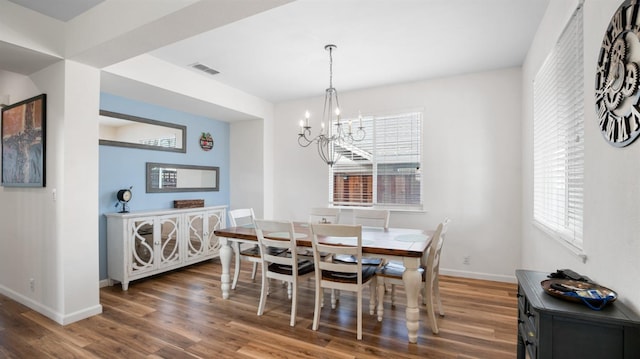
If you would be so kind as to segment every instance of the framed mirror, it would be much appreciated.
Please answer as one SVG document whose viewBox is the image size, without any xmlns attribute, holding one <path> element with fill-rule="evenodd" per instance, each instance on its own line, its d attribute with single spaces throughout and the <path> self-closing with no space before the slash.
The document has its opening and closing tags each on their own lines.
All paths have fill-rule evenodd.
<svg viewBox="0 0 640 359">
<path fill-rule="evenodd" d="M 219 167 L 158 163 L 146 162 L 146 193 L 175 192 L 212 191 L 219 191 Z"/>
<path fill-rule="evenodd" d="M 186 126 L 153 120 L 104 110 L 100 110 L 99 125 L 99 145 L 105 145 L 134 148 L 176 152 L 186 153 Z"/>
</svg>

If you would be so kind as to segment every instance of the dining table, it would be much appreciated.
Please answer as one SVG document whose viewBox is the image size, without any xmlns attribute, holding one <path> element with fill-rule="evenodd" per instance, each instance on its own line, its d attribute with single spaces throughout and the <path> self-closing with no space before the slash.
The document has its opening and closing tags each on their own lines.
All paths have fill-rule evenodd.
<svg viewBox="0 0 640 359">
<path fill-rule="evenodd" d="M 416 343 L 419 324 L 420 312 L 418 303 L 422 280 L 422 275 L 419 271 L 420 267 L 425 265 L 432 232 L 419 229 L 362 227 L 362 247 L 363 257 L 381 258 L 385 260 L 402 262 L 405 268 L 403 276 L 406 298 L 406 325 L 408 332 L 408 339 L 410 343 Z M 257 244 L 258 239 L 253 225 L 219 228 L 214 231 L 220 242 L 220 260 L 222 265 L 221 284 L 222 295 L 224 299 L 229 299 L 231 283 L 230 269 L 232 254 L 231 243 L 235 242 Z M 297 247 L 312 247 L 311 238 L 311 229 L 309 223 L 294 222 L 294 228 Z M 356 245 L 356 238 L 342 238 L 327 237 L 317 239 L 322 242 L 346 245 Z M 380 302 L 378 310 L 382 310 Z M 270 233 L 265 235 L 270 238 Z"/>
</svg>

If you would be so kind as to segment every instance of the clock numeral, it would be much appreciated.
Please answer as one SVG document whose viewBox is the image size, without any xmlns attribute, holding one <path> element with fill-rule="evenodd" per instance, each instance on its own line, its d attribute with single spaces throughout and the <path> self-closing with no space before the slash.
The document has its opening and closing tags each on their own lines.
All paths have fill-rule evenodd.
<svg viewBox="0 0 640 359">
<path fill-rule="evenodd" d="M 635 133 L 639 131 L 640 129 L 640 112 L 636 106 L 637 105 L 633 105 L 630 112 L 629 119 L 628 124 L 629 122 L 629 129 L 631 133 Z"/>
<path fill-rule="evenodd" d="M 609 36 L 611 35 L 608 33 L 604 36 L 601 50 L 601 54 L 600 58 L 601 62 L 609 61 L 608 60 L 608 54 L 611 48 L 613 42 L 611 38 Z"/>
<path fill-rule="evenodd" d="M 616 141 L 617 133 L 617 120 L 615 115 L 611 114 L 609 114 L 608 119 L 606 126 L 606 134 L 609 141 L 614 142 L 618 142 Z"/>
<path fill-rule="evenodd" d="M 601 100 L 597 102 L 597 105 L 598 117 L 601 119 L 600 124 L 601 129 L 604 130 L 603 122 L 606 120 L 606 116 L 605 115 L 607 111 L 607 109 L 604 103 L 605 102 Z"/>
<path fill-rule="evenodd" d="M 626 17 L 622 15 L 624 14 L 626 9 L 619 9 L 619 10 L 614 16 L 612 20 L 611 26 L 613 31 L 611 33 L 613 37 L 613 38 L 617 38 L 620 33 L 622 33 L 622 32 L 626 25 Z"/>
<path fill-rule="evenodd" d="M 638 4 L 636 3 L 630 7 L 630 17 L 631 21 L 629 25 L 630 28 L 635 25 L 637 25 L 638 15 L 639 8 L 640 8 Z"/>
<path fill-rule="evenodd" d="M 618 127 L 617 136 L 617 142 L 622 142 L 626 141 L 629 137 L 629 132 L 628 123 L 625 119 L 624 117 L 619 117 L 617 120 L 617 129 Z"/>
<path fill-rule="evenodd" d="M 608 116 L 602 116 L 601 115 L 599 124 L 601 132 L 606 132 L 606 130 L 608 122 Z"/>
</svg>

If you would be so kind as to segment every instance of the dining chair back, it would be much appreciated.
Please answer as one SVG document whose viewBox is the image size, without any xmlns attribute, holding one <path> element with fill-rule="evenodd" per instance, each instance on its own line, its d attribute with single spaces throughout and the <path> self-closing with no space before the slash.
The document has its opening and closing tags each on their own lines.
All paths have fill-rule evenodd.
<svg viewBox="0 0 640 359">
<path fill-rule="evenodd" d="M 422 275 L 422 290 L 423 304 L 426 304 L 428 317 L 432 331 L 436 335 L 439 331 L 435 317 L 434 298 L 435 298 L 440 316 L 444 316 L 444 312 L 440 296 L 438 275 L 439 277 L 439 267 L 440 257 L 444 241 L 450 222 L 450 218 L 446 218 L 443 222 L 439 224 L 433 234 L 421 267 L 418 269 Z M 404 285 L 402 276 L 405 270 L 405 268 L 402 263 L 394 262 L 388 262 L 377 271 L 378 316 L 378 320 L 382 322 L 383 312 L 383 305 L 385 290 L 385 285 L 391 285 L 391 304 L 394 305 L 395 285 Z"/>
<path fill-rule="evenodd" d="M 426 297 L 426 303 L 428 311 L 433 319 L 431 325 L 437 329 L 437 323 L 434 315 L 433 299 L 435 298 L 440 316 L 444 316 L 445 314 L 442 305 L 439 288 L 439 270 L 441 254 L 444 242 L 450 222 L 450 218 L 446 218 L 439 226 L 440 232 L 435 243 L 432 241 L 429 247 L 429 252 L 426 264 L 425 284 L 423 287 L 423 300 L 424 302 Z M 433 296 L 428 293 L 429 289 L 433 292 Z"/>
<path fill-rule="evenodd" d="M 241 265 L 241 260 L 249 261 L 253 263 L 251 278 L 254 281 L 257 273 L 258 264 L 261 262 L 260 252 L 258 246 L 252 246 L 249 248 L 241 249 L 241 245 L 238 241 L 234 241 L 232 247 L 235 253 L 235 264 L 233 281 L 231 288 L 235 290 L 239 277 Z M 255 214 L 252 208 L 242 208 L 242 209 L 229 210 L 229 220 L 231 227 L 236 227 L 240 226 L 247 227 L 254 227 Z"/>
<path fill-rule="evenodd" d="M 231 227 L 235 227 L 242 226 L 252 227 L 255 219 L 255 215 L 252 208 L 243 208 L 241 209 L 229 210 L 229 219 Z"/>
<path fill-rule="evenodd" d="M 312 239 L 312 247 L 313 247 L 316 283 L 316 293 L 313 326 L 313 330 L 317 330 L 319 326 L 319 321 L 323 298 L 323 289 L 326 288 L 356 292 L 357 300 L 357 339 L 362 340 L 362 293 L 365 285 L 369 285 L 371 290 L 370 311 L 372 315 L 375 305 L 375 277 L 376 267 L 362 265 L 362 227 L 358 225 L 321 224 L 311 223 Z M 343 255 L 352 256 L 356 259 L 355 263 L 332 262 L 331 257 L 337 255 Z M 328 254 L 323 259 L 322 254 Z"/>
<path fill-rule="evenodd" d="M 309 217 L 308 222 L 313 223 L 338 224 L 340 220 L 340 215 L 341 213 L 340 208 L 324 207 L 314 207 L 316 208 L 311 208 Z"/>
<path fill-rule="evenodd" d="M 353 209 L 353 224 L 359 224 L 365 227 L 375 227 L 382 228 L 386 230 L 389 226 L 390 210 L 368 209 Z"/>
<path fill-rule="evenodd" d="M 255 229 L 259 244 L 260 251 L 262 258 L 262 284 L 259 308 L 257 313 L 259 316 L 263 315 L 266 304 L 266 300 L 269 293 L 269 279 L 275 279 L 290 283 L 288 286 L 288 296 L 292 302 L 291 307 L 290 326 L 294 326 L 296 320 L 298 284 L 302 279 L 313 276 L 314 268 L 314 264 L 310 260 L 299 258 L 297 254 L 296 236 L 292 222 L 284 221 L 255 220 Z M 280 253 L 276 253 L 273 249 L 281 249 Z"/>
</svg>

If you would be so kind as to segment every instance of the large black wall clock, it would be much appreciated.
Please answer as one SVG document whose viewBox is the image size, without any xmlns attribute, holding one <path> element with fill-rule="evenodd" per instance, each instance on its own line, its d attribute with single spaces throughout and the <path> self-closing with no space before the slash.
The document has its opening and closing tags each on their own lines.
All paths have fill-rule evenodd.
<svg viewBox="0 0 640 359">
<path fill-rule="evenodd" d="M 622 147 L 629 145 L 640 135 L 640 110 L 639 101 L 640 93 L 638 89 L 640 70 L 638 63 L 640 59 L 640 17 L 638 0 L 627 0 L 622 3 L 613 16 L 603 38 L 601 49 L 599 54 L 595 85 L 596 108 L 601 132 L 606 140 L 613 146 Z"/>
</svg>

